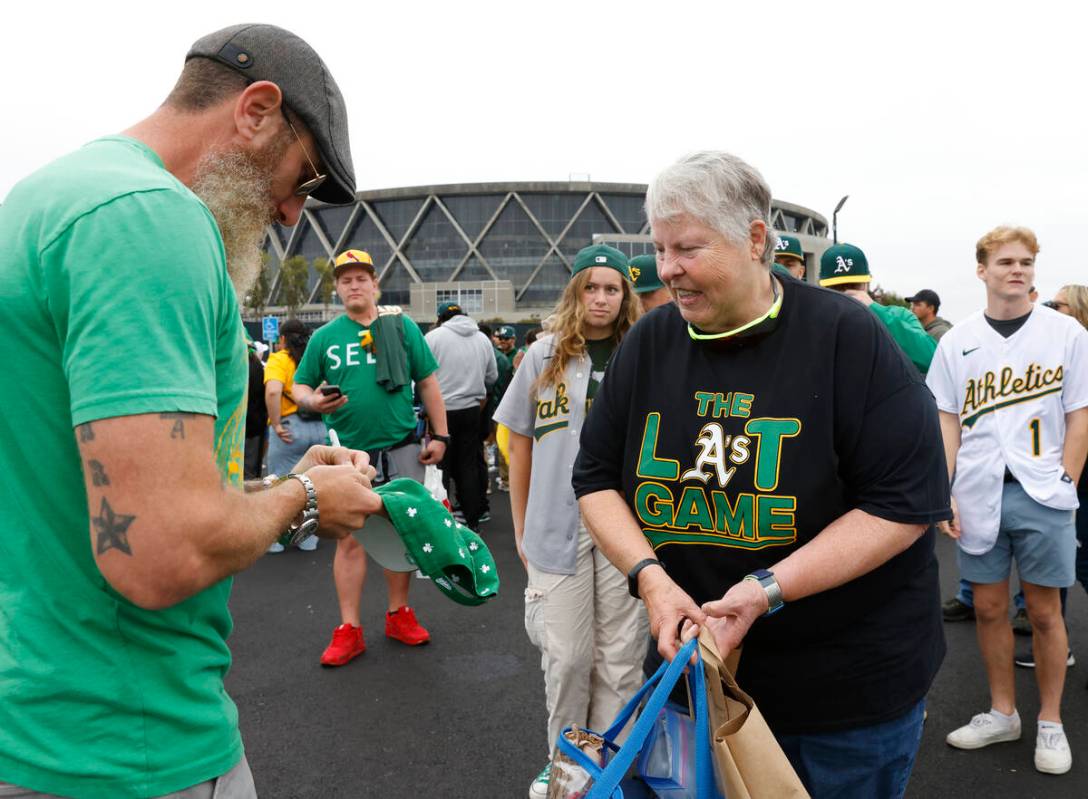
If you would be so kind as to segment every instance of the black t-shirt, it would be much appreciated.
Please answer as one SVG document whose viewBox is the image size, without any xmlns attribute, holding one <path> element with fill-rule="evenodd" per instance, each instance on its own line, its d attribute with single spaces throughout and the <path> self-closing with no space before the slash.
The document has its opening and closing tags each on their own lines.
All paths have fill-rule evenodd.
<svg viewBox="0 0 1088 799">
<path fill-rule="evenodd" d="M 587 408 L 591 407 L 592 402 L 595 398 L 609 361 L 616 347 L 615 338 L 609 337 L 602 339 L 592 339 L 586 341 L 586 350 L 591 362 L 590 378 L 587 387 Z"/>
<path fill-rule="evenodd" d="M 584 427 L 572 482 L 578 497 L 600 490 L 620 489 L 670 576 L 699 603 L 719 598 L 748 572 L 771 567 L 853 508 L 890 521 L 930 525 L 925 534 L 902 554 L 846 585 L 788 604 L 776 615 L 756 621 L 746 638 L 737 678 L 778 733 L 811 732 L 864 726 L 899 716 L 924 696 L 944 656 L 932 522 L 951 518 L 948 483 L 935 403 L 923 381 L 875 315 L 849 297 L 794 281 L 782 281 L 785 293 L 779 318 L 738 340 L 695 342 L 673 303 L 654 310 L 635 325 L 618 348 Z"/>
<path fill-rule="evenodd" d="M 1008 338 L 1019 330 L 1026 322 L 1031 315 L 1031 311 L 1020 317 L 1004 320 L 999 320 L 993 319 L 984 314 L 985 319 L 990 326 L 1004 338 Z"/>
</svg>

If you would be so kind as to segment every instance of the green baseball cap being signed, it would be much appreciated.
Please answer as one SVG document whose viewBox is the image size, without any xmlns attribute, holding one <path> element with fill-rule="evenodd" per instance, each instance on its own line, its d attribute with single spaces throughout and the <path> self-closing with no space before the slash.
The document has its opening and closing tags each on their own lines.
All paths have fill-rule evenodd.
<svg viewBox="0 0 1088 799">
<path fill-rule="evenodd" d="M 450 599 L 463 605 L 479 605 L 498 595 L 499 579 L 495 561 L 483 540 L 468 527 L 456 521 L 442 503 L 435 499 L 420 482 L 407 478 L 398 478 L 374 489 L 382 498 L 387 518 L 372 515 L 354 535 L 378 563 L 389 570 L 403 572 L 420 570 Z"/>
</svg>

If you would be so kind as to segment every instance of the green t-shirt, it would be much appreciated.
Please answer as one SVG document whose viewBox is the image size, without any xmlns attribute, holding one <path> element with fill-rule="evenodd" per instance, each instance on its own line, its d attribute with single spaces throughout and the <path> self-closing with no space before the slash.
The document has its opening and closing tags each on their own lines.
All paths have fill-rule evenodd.
<svg viewBox="0 0 1088 799">
<path fill-rule="evenodd" d="M 97 568 L 92 553 L 86 491 L 74 426 L 105 418 L 148 413 L 184 412 L 215 416 L 215 456 L 226 480 L 241 485 L 247 374 L 244 334 L 217 227 L 205 205 L 166 170 L 155 152 L 132 139 L 108 136 L 46 166 L 17 184 L 0 208 L 0 314 L 6 321 L 5 382 L 19 391 L 0 417 L 0 643 L 0 780 L 44 792 L 95 799 L 158 796 L 207 780 L 230 769 L 243 754 L 235 707 L 222 685 L 231 660 L 226 641 L 232 625 L 227 605 L 231 581 L 226 580 L 170 608 L 157 611 L 140 609 L 112 590 Z"/>
<path fill-rule="evenodd" d="M 372 346 L 364 346 L 360 339 L 371 329 L 343 315 L 314 331 L 293 381 L 316 389 L 322 382 L 339 386 L 349 400 L 341 409 L 323 418 L 327 426 L 335 429 L 343 446 L 367 451 L 389 447 L 405 439 L 416 426 L 412 384 L 407 384 L 397 391 L 389 392 L 376 382 L 377 359 Z M 433 373 L 438 365 L 417 324 L 407 316 L 402 314 L 409 377 L 416 383 Z"/>
<path fill-rule="evenodd" d="M 603 339 L 587 340 L 586 349 L 591 361 L 591 370 L 589 382 L 587 387 L 586 404 L 587 414 L 602 380 L 609 361 L 616 347 L 616 341 L 611 337 Z"/>
</svg>

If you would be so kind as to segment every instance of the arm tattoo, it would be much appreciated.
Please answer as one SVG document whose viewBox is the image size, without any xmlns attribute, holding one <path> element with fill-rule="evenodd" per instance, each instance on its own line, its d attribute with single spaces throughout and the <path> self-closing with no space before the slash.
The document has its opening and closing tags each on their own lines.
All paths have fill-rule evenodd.
<svg viewBox="0 0 1088 799">
<path fill-rule="evenodd" d="M 95 440 L 95 436 L 90 422 L 77 426 L 79 433 L 79 443 L 87 443 Z"/>
<path fill-rule="evenodd" d="M 97 531 L 96 548 L 99 555 L 103 554 L 111 549 L 116 549 L 128 555 L 132 555 L 127 536 L 127 531 L 135 516 L 131 515 L 116 514 L 111 507 L 105 497 L 103 497 L 99 515 L 92 520 L 94 526 Z"/>
<path fill-rule="evenodd" d="M 110 482 L 103 465 L 100 461 L 93 459 L 89 461 L 89 466 L 91 470 L 92 483 L 96 487 L 109 486 Z"/>
<path fill-rule="evenodd" d="M 169 420 L 173 420 L 173 425 L 171 431 L 171 439 L 185 439 L 185 430 L 184 421 L 187 414 L 175 413 L 160 413 L 160 418 Z"/>
</svg>

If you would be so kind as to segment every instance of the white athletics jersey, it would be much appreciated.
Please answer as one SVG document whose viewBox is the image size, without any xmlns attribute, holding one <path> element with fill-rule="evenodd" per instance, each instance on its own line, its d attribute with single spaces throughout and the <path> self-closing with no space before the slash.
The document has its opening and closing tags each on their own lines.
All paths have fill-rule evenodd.
<svg viewBox="0 0 1088 799">
<path fill-rule="evenodd" d="M 969 554 L 983 554 L 993 548 L 999 528 L 1005 466 L 1037 503 L 1062 511 L 1078 507 L 1075 485 L 1062 466 L 1066 413 L 1088 406 L 1088 333 L 1075 319 L 1043 306 L 1036 306 L 1022 327 L 1007 340 L 992 328 L 980 310 L 954 327 L 941 338 L 926 379 L 940 411 L 958 415 L 961 425 L 961 445 L 957 455 L 952 493 L 957 503 L 962 532 L 958 545 Z"/>
</svg>

